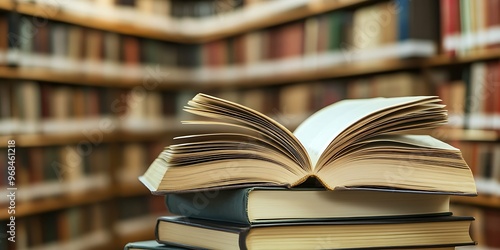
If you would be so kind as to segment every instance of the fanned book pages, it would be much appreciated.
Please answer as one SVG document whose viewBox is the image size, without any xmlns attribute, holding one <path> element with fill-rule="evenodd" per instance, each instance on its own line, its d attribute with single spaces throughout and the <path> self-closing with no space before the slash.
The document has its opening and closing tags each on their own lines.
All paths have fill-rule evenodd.
<svg viewBox="0 0 500 250">
<path fill-rule="evenodd" d="M 307 118 L 293 133 L 277 122 L 261 113 L 239 104 L 204 94 L 198 94 L 185 106 L 185 111 L 206 118 L 201 120 L 183 122 L 189 124 L 225 126 L 228 131 L 239 131 L 192 135 L 175 138 L 178 142 L 165 148 L 140 179 L 153 193 L 160 194 L 248 186 L 296 186 L 310 179 L 316 179 L 326 188 L 332 190 L 355 189 L 368 189 L 419 192 L 435 192 L 452 194 L 475 195 L 476 191 L 474 180 L 470 169 L 464 160 L 460 150 L 427 135 L 405 135 L 401 133 L 414 130 L 431 129 L 447 122 L 446 111 L 438 98 L 433 96 L 420 96 L 350 100 L 341 101 L 326 107 Z"/>
</svg>

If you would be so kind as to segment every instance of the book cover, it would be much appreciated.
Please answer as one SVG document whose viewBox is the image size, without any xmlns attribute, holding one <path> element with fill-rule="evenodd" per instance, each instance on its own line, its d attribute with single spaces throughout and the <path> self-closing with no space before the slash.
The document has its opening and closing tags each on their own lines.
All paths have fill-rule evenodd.
<svg viewBox="0 0 500 250">
<path fill-rule="evenodd" d="M 297 188 L 293 189 L 277 188 L 254 187 L 241 189 L 221 190 L 210 192 L 180 193 L 166 195 L 166 206 L 171 213 L 188 217 L 244 224 L 254 224 L 281 221 L 297 221 L 367 219 L 397 217 L 409 217 L 432 216 L 449 214 L 449 196 L 445 195 L 431 194 L 426 193 L 422 194 L 394 192 L 366 191 L 330 191 L 320 188 Z"/>
</svg>

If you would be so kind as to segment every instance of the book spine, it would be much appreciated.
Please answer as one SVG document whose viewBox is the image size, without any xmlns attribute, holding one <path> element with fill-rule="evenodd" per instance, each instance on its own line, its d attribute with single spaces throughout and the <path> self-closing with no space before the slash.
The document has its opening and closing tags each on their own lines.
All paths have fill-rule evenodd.
<svg viewBox="0 0 500 250">
<path fill-rule="evenodd" d="M 250 187 L 245 189 L 241 189 L 205 192 L 169 194 L 166 198 L 166 205 L 171 213 L 188 217 L 236 223 L 249 225 L 250 223 L 247 212 L 248 196 L 252 189 Z"/>
<path fill-rule="evenodd" d="M 239 249 L 243 250 L 247 250 L 248 249 L 246 243 L 247 237 L 249 233 L 250 229 L 251 228 L 247 228 L 245 229 L 239 233 Z"/>
<path fill-rule="evenodd" d="M 398 39 L 399 41 L 403 41 L 410 38 L 409 21 L 410 15 L 409 17 L 410 11 L 410 1 L 408 0 L 399 0 L 399 8 L 400 8 L 398 16 Z"/>
<path fill-rule="evenodd" d="M 19 50 L 21 38 L 19 35 L 20 33 L 20 25 L 21 17 L 19 13 L 15 12 L 10 12 L 7 14 L 8 24 L 8 32 L 7 36 L 8 42 L 8 52 L 6 57 L 6 61 L 7 65 L 14 66 L 18 64 L 19 60 Z"/>
</svg>

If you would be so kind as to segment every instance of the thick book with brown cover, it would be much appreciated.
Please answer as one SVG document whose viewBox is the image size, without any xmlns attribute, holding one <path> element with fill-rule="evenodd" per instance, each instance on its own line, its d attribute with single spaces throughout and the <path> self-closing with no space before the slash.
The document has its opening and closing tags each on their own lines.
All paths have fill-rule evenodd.
<svg viewBox="0 0 500 250">
<path fill-rule="evenodd" d="M 431 96 L 419 96 L 344 100 L 331 105 L 315 113 L 300 124 L 294 133 L 272 119 L 261 113 L 239 104 L 203 94 L 197 94 L 185 108 L 187 112 L 207 118 L 207 120 L 184 122 L 203 126 L 214 125 L 236 128 L 238 132 L 225 132 L 187 136 L 176 138 L 179 142 L 166 148 L 139 179 L 154 193 L 166 193 L 250 186 L 296 186 L 311 178 L 317 179 L 326 189 L 362 189 L 366 188 L 436 192 L 452 194 L 475 195 L 476 191 L 474 180 L 470 169 L 462 157 L 460 150 L 427 135 L 403 135 L 402 132 L 434 128 L 447 122 L 446 111 L 438 98 Z"/>
<path fill-rule="evenodd" d="M 359 220 L 273 223 L 248 226 L 204 220 L 199 220 L 185 217 L 167 216 L 158 218 L 155 232 L 157 241 L 162 243 L 193 248 L 216 249 L 359 249 L 370 248 L 375 249 L 428 248 L 450 247 L 475 244 L 469 234 L 469 228 L 473 218 L 469 217 L 446 216 L 383 220 Z"/>
</svg>

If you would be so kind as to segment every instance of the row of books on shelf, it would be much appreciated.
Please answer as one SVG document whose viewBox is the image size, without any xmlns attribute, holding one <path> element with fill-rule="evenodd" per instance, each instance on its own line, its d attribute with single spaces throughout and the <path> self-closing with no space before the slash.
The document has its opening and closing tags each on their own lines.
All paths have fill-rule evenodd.
<svg viewBox="0 0 500 250">
<path fill-rule="evenodd" d="M 461 75 L 453 76 L 448 76 L 448 80 L 443 81 L 437 87 L 437 92 L 449 109 L 449 122 L 450 126 L 461 127 L 473 129 L 491 129 L 498 130 L 500 127 L 500 61 L 496 60 L 495 61 L 474 63 L 464 68 Z"/>
<path fill-rule="evenodd" d="M 83 143 L 75 145 L 40 147 L 18 148 L 16 164 L 16 184 L 20 187 L 16 197 L 17 201 L 27 202 L 46 198 L 86 193 L 97 191 L 108 190 L 115 188 L 111 183 L 115 180 L 115 184 L 123 186 L 125 190 L 130 190 L 134 183 L 138 184 L 137 177 L 162 149 L 162 142 L 151 142 L 147 143 L 129 143 L 118 146 L 115 158 L 111 151 L 112 145 L 103 143 L 98 145 Z M 7 204 L 9 200 L 7 189 L 1 191 L 0 204 Z M 8 182 L 6 173 L 0 173 L 0 187 L 6 187 Z M 7 163 L 6 155 L 1 155 L 2 162 L 0 166 Z M 117 159 L 114 164 L 119 167 L 113 170 L 111 169 L 112 159 Z"/>
<path fill-rule="evenodd" d="M 495 143 L 481 142 L 473 142 L 453 141 L 449 143 L 453 144 L 452 145 L 461 149 L 464 158 L 469 165 L 476 179 L 479 179 L 483 181 L 477 181 L 484 183 L 487 179 L 500 184 L 500 146 Z M 478 190 L 488 194 L 487 190 L 481 189 L 478 184 Z M 500 189 L 494 190 L 496 189 L 491 189 L 490 192 L 495 192 L 496 195 Z"/>
<path fill-rule="evenodd" d="M 475 142 L 453 141 L 450 143 L 456 147 L 461 149 L 464 158 L 469 165 L 474 176 L 475 177 L 477 189 L 480 194 L 500 195 L 500 146 L 494 143 L 482 142 Z"/>
<path fill-rule="evenodd" d="M 500 20 L 495 13 L 499 5 L 497 0 L 464 1 L 456 0 L 441 0 L 440 5 L 440 14 L 435 11 L 428 11 L 433 16 L 439 15 L 441 20 L 441 35 L 442 47 L 445 52 L 469 53 L 477 49 L 483 49 L 498 45 L 500 41 Z M 131 18 L 142 13 L 162 12 L 166 14 L 170 8 L 173 16 L 204 16 L 217 13 L 216 17 L 209 20 L 185 22 L 174 25 L 167 21 L 161 22 L 184 31 L 192 29 L 199 31 L 213 31 L 213 27 L 220 27 L 217 22 L 230 20 L 239 21 L 243 20 L 240 15 L 224 13 L 242 5 L 251 6 L 252 4 L 239 1 L 173 1 L 141 0 L 139 1 L 129 1 L 125 4 L 116 3 L 120 5 L 134 6 L 143 11 L 122 13 L 105 8 L 104 12 L 113 13 L 118 17 L 131 17 L 128 19 L 136 21 L 140 20 L 151 23 L 159 17 L 144 15 L 140 18 Z M 406 8 L 413 8 L 417 11 L 419 7 L 410 1 L 396 1 L 383 8 L 384 4 L 378 4 L 378 10 L 372 7 L 366 8 L 358 14 L 365 11 L 364 17 L 358 20 L 366 21 L 369 25 L 362 24 L 364 28 L 375 22 L 383 23 L 385 32 L 394 32 L 399 25 L 406 25 L 407 19 L 401 18 L 396 22 L 392 22 L 394 13 L 399 14 L 404 13 Z M 247 8 L 245 17 L 252 16 L 249 10 L 256 9 L 252 12 L 262 15 L 263 10 L 273 10 L 278 9 L 282 11 L 286 9 L 309 4 L 307 0 L 300 1 L 276 1 L 263 5 L 258 8 Z M 95 5 L 104 6 L 111 3 L 106 0 L 107 4 L 91 1 L 80 1 L 77 3 L 63 6 L 66 11 L 85 13 L 92 11 L 95 15 Z M 314 18 L 309 18 L 305 26 L 310 27 L 318 26 L 313 22 Z M 379 33 L 380 27 L 372 26 L 370 32 Z M 379 14 L 371 15 L 365 15 L 369 11 Z M 38 1 L 49 5 L 51 1 Z M 325 30 L 332 32 L 337 28 L 331 30 L 328 26 Z M 406 33 L 402 29 L 397 34 Z M 172 8 L 167 7 L 171 1 Z M 413 17 L 415 15 L 400 15 Z M 341 13 L 346 11 L 337 11 L 336 13 Z M 113 17 L 111 13 L 106 17 Z M 358 23 L 352 22 L 359 25 L 354 27 L 361 27 Z M 372 39 L 379 35 L 373 35 Z M 337 16 L 332 19 L 339 19 Z M 386 27 L 391 23 L 390 28 Z M 205 28 L 200 29 L 201 25 Z"/>
<path fill-rule="evenodd" d="M 87 74 L 140 79 L 152 74 L 157 78 L 165 81 L 200 82 L 229 81 L 246 77 L 253 78 L 292 72 L 296 70 L 313 70 L 360 61 L 426 56 L 434 55 L 436 51 L 435 45 L 438 35 L 435 25 L 422 26 L 438 17 L 431 17 L 427 7 L 437 8 L 437 2 L 425 0 L 400 6 L 390 1 L 379 3 L 352 11 L 341 10 L 270 28 L 198 45 L 176 44 L 145 39 L 50 21 L 39 27 L 28 17 L 12 12 L 2 14 L 0 20 L 0 33 L 4 34 L 4 41 L 0 41 L 0 52 L 5 63 L 25 67 L 51 68 L 63 71 Z M 155 69 L 155 65 L 165 66 L 160 70 Z M 407 19 L 410 12 L 413 14 Z"/>
<path fill-rule="evenodd" d="M 475 1 L 453 0 L 441 0 L 441 19 L 442 47 L 444 51 L 451 54 L 455 53 L 460 54 L 474 53 L 475 50 L 483 50 L 500 45 L 500 18 L 498 14 L 500 7 L 500 1 L 496 0 L 483 0 Z"/>
<path fill-rule="evenodd" d="M 346 98 L 366 98 L 379 96 L 388 97 L 436 94 L 431 91 L 434 85 L 430 82 L 436 82 L 437 93 L 449 109 L 449 126 L 470 129 L 490 129 L 497 130 L 500 126 L 499 119 L 500 109 L 498 80 L 500 75 L 499 61 L 475 63 L 463 70 L 463 75 L 455 76 L 436 71 L 436 77 L 431 80 L 423 76 L 408 72 L 393 73 L 339 80 L 328 80 L 267 87 L 232 90 L 214 90 L 209 93 L 246 105 L 274 117 L 292 128 L 309 114 L 325 106 Z M 179 120 L 186 120 L 191 117 L 182 111 L 183 106 L 195 93 L 189 90 L 175 92 L 126 89 L 41 83 L 29 81 L 5 81 L 0 85 L 1 93 L 0 125 L 4 134 L 29 133 L 78 133 L 99 129 L 104 132 L 111 132 L 120 130 L 129 131 L 175 131 L 179 129 Z"/>
<path fill-rule="evenodd" d="M 113 131 L 121 128 L 132 129 L 136 126 L 135 121 L 149 120 L 148 129 L 153 129 L 154 124 L 158 130 L 166 119 L 159 119 L 163 117 L 171 117 L 175 114 L 176 104 L 176 96 L 167 92 L 154 92 L 141 89 L 141 91 L 109 88 L 39 83 L 30 81 L 5 81 L 0 84 L 1 107 L 0 112 L 0 122 L 2 129 L 2 133 L 34 133 L 38 132 L 45 133 L 78 133 L 98 129 L 104 133 Z M 162 120 L 154 123 L 155 118 Z"/>
<path fill-rule="evenodd" d="M 495 13 L 499 4 L 497 0 L 464 1 L 456 0 L 443 0 L 439 3 L 433 3 L 432 9 L 428 4 L 424 7 L 423 3 L 416 4 L 411 1 L 395 1 L 387 5 L 380 3 L 371 5 L 380 7 L 376 8 L 371 6 L 354 11 L 359 18 L 353 18 L 353 30 L 362 30 L 361 35 L 357 40 L 372 44 L 378 40 L 382 33 L 392 33 L 389 37 L 399 36 L 401 38 L 415 35 L 419 36 L 421 32 L 414 29 L 417 25 L 421 25 L 422 21 L 414 22 L 413 18 L 419 18 L 433 25 L 422 25 L 427 33 L 432 26 L 435 33 L 439 27 L 435 27 L 435 23 L 441 22 L 441 35 L 442 47 L 445 52 L 469 53 L 473 50 L 494 47 L 500 43 L 500 20 Z M 96 4 L 101 6 L 111 5 L 111 1 L 79 1 L 70 5 L 52 1 L 46 1 L 38 0 L 39 4 L 53 5 L 68 12 L 85 17 L 90 15 L 101 16 L 131 24 L 143 23 L 150 28 L 156 26 L 160 30 L 167 30 L 172 33 L 191 35 L 209 34 L 230 23 L 229 28 L 236 27 L 249 20 L 254 20 L 256 16 L 261 18 L 298 7 L 306 7 L 310 4 L 309 0 L 283 1 L 270 1 L 263 5 L 244 4 L 240 1 L 171 1 L 172 7 L 168 7 L 170 1 L 150 0 L 127 1 L 120 6 L 135 6 L 141 11 L 132 11 L 121 8 L 95 8 Z M 171 8 L 172 16 L 204 16 L 216 13 L 211 17 L 198 20 L 189 18 L 175 20 L 151 14 L 157 12 L 165 15 Z M 311 28 L 317 26 L 312 18 L 308 18 L 305 27 Z M 231 11 L 241 5 L 252 6 L 244 11 Z M 353 12 L 341 10 L 333 13 Z M 419 11 L 423 9 L 428 11 L 424 11 L 425 17 Z M 410 9 L 415 12 L 405 15 Z M 333 33 L 337 28 L 327 30 Z M 399 16 L 395 22 L 394 15 Z M 343 27 L 337 24 L 333 27 Z M 435 42 L 438 36 L 433 36 Z M 370 40 L 364 36 L 369 35 Z M 318 40 L 316 35 L 313 40 Z M 245 14 L 243 19 L 241 13 Z M 165 25 L 156 25 L 160 23 Z M 310 34 L 306 34 L 308 38 Z"/>
<path fill-rule="evenodd" d="M 117 207 L 117 212 L 116 216 L 118 221 L 125 221 L 136 218 L 139 218 L 146 215 L 154 215 L 163 214 L 167 213 L 164 203 L 163 197 L 157 197 L 149 195 L 139 195 L 141 196 L 119 198 L 116 205 Z"/>
<path fill-rule="evenodd" d="M 1 249 L 71 249 L 107 249 L 116 248 L 117 238 L 130 236 L 142 231 L 153 231 L 153 226 L 144 229 L 144 222 L 152 223 L 156 220 L 152 216 L 166 213 L 164 201 L 161 197 L 143 196 L 119 198 L 105 202 L 83 205 L 23 217 L 19 217 L 15 220 L 16 226 L 16 244 L 12 244 L 5 240 L 0 241 Z M 2 222 L 3 226 L 9 222 Z"/>
<path fill-rule="evenodd" d="M 475 220 L 472 224 L 470 232 L 472 237 L 478 242 L 478 247 L 482 247 L 488 249 L 495 249 L 500 248 L 500 241 L 498 237 L 496 237 L 500 231 L 500 215 L 497 208 L 492 208 L 472 206 L 457 204 L 450 204 L 450 211 L 459 216 L 468 215 L 473 216 Z"/>
<path fill-rule="evenodd" d="M 105 204 L 91 204 L 78 207 L 67 208 L 63 210 L 53 211 L 42 214 L 15 219 L 15 243 L 5 240 L 0 241 L 0 246 L 4 249 L 35 249 L 39 250 L 46 249 L 90 249 L 101 248 L 112 240 L 112 233 L 106 229 L 109 227 L 110 220 L 108 208 Z M 5 221 L 2 223 L 4 229 L 8 223 Z"/>
<path fill-rule="evenodd" d="M 1 96 L 0 122 L 3 133 L 51 133 L 72 132 L 77 133 L 98 128 L 105 132 L 111 128 L 135 131 L 155 131 L 175 128 L 179 124 L 177 120 L 188 119 L 188 115 L 182 111 L 183 104 L 196 94 L 192 91 L 181 91 L 176 93 L 163 91 L 130 90 L 109 88 L 40 83 L 28 81 L 6 81 L 0 84 Z M 394 73 L 356 80 L 330 80 L 272 87 L 214 91 L 212 93 L 230 100 L 240 102 L 285 122 L 292 127 L 303 119 L 306 115 L 327 105 L 345 98 L 361 98 L 377 96 L 402 96 L 428 94 L 428 88 L 422 87 L 425 83 L 421 77 L 408 73 Z M 102 127 L 103 120 L 111 124 Z"/>
<path fill-rule="evenodd" d="M 49 196 L 54 196 L 75 193 L 79 193 L 91 190 L 101 190 L 110 186 L 111 180 L 109 173 L 111 164 L 110 159 L 110 147 L 107 145 L 101 145 L 89 147 L 90 143 L 85 145 L 73 145 L 25 148 L 17 148 L 16 156 L 16 182 L 21 188 L 17 194 L 17 199 L 22 201 L 33 200 Z M 7 177 L 6 173 L 1 173 L 0 186 L 7 186 Z M 1 155 L 2 162 L 0 165 L 6 166 L 7 159 L 5 155 Z M 7 203 L 6 194 L 0 198 L 0 203 Z M 0 191 L 4 194 L 7 191 Z"/>
<path fill-rule="evenodd" d="M 180 36 L 183 41 L 193 42 L 190 38 L 197 38 L 219 32 L 223 30 L 230 30 L 249 23 L 272 19 L 276 15 L 293 14 L 296 8 L 303 8 L 304 16 L 310 13 L 310 0 L 276 1 L 266 1 L 266 4 L 255 4 L 264 1 L 260 0 L 228 0 L 216 1 L 212 0 L 196 1 L 186 1 L 138 0 L 134 1 L 127 0 L 123 1 L 101 0 L 97 1 L 87 0 L 74 1 L 70 4 L 48 0 L 34 0 L 35 5 L 30 7 L 46 10 L 44 14 L 49 17 L 56 16 L 62 11 L 84 20 L 90 20 L 91 24 L 83 22 L 80 24 L 96 27 L 100 27 L 97 22 L 101 21 L 131 28 L 148 30 L 153 33 L 161 33 L 153 37 L 164 39 L 162 35 Z M 316 2 L 315 7 L 321 4 Z M 238 8 L 243 6 L 247 8 Z"/>
<path fill-rule="evenodd" d="M 62 9 L 69 12 L 79 10 L 85 13 L 89 13 L 91 8 L 101 8 L 103 13 L 109 13 L 112 17 L 119 18 L 127 15 L 130 21 L 132 17 L 141 17 L 149 15 L 156 15 L 164 17 L 164 19 L 173 18 L 183 18 L 195 17 L 200 18 L 233 11 L 239 8 L 251 6 L 264 1 L 260 0 L 225 0 L 221 1 L 207 0 L 170 0 L 166 1 L 162 0 L 75 0 L 71 5 L 52 1 L 42 0 L 33 0 L 29 2 L 43 6 L 46 5 L 58 5 Z M 305 4 L 307 1 L 303 1 Z"/>
</svg>

